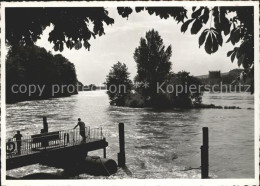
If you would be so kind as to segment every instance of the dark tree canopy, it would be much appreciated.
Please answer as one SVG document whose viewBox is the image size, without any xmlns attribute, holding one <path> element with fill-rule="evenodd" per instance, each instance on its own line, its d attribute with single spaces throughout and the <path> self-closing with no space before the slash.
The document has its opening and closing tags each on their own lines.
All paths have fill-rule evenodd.
<svg viewBox="0 0 260 186">
<path fill-rule="evenodd" d="M 77 93 L 77 88 L 76 86 L 78 82 L 75 69 L 74 64 L 60 54 L 54 55 L 42 48 L 35 46 L 27 47 L 13 47 L 9 50 L 6 61 L 6 102 L 10 103 L 27 100 L 44 99 L 54 97 L 67 96 Z M 24 92 L 18 90 L 18 86 L 26 86 L 27 88 L 30 86 L 39 86 L 44 87 L 42 94 L 38 90 L 30 95 L 28 91 Z M 58 91 L 54 94 L 53 87 L 54 85 L 59 87 L 64 86 L 65 88 Z M 74 90 L 70 89 L 68 92 L 67 86 L 74 86 Z"/>
<path fill-rule="evenodd" d="M 48 40 L 49 42 L 53 43 L 53 47 L 55 51 L 63 51 L 65 44 L 67 48 L 72 49 L 72 48 L 79 49 L 83 46 L 88 50 L 90 46 L 89 40 L 93 37 L 94 39 L 97 35 L 100 36 L 105 34 L 103 27 L 104 23 L 108 25 L 114 23 L 114 20 L 108 16 L 108 12 L 102 7 L 74 8 L 70 7 L 68 8 L 6 8 L 6 40 L 9 45 L 17 45 L 17 44 L 29 46 L 34 44 L 40 37 L 43 32 L 47 26 L 53 25 L 54 29 L 50 32 Z"/>
<path fill-rule="evenodd" d="M 183 21 L 186 16 L 187 19 L 187 10 L 183 7 L 136 7 L 135 10 L 138 13 L 142 11 L 146 11 L 151 15 L 155 14 L 156 16 L 160 16 L 161 19 L 173 18 L 175 20 L 179 23 L 179 22 L 183 22 Z M 118 7 L 118 13 L 123 17 L 127 17 L 133 12 L 132 8 L 128 7 Z"/>
</svg>

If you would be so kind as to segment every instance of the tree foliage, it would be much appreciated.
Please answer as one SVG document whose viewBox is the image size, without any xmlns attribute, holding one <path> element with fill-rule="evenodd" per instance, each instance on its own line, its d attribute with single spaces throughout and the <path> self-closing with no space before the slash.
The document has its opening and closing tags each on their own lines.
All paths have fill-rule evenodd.
<svg viewBox="0 0 260 186">
<path fill-rule="evenodd" d="M 53 47 L 55 51 L 63 51 L 65 44 L 67 48 L 72 49 L 72 48 L 79 49 L 83 46 L 87 49 L 90 49 L 90 45 L 89 40 L 92 38 L 96 38 L 96 36 L 101 36 L 105 34 L 103 25 L 104 23 L 108 25 L 114 23 L 114 20 L 108 16 L 108 12 L 102 7 L 93 7 L 75 8 L 72 7 L 68 8 L 6 8 L 6 40 L 8 44 L 12 46 L 18 44 L 24 46 L 30 46 L 34 44 L 39 38 L 40 40 L 41 35 L 47 26 L 53 25 L 53 30 L 49 34 L 48 42 L 53 43 Z"/>
<path fill-rule="evenodd" d="M 52 97 L 66 96 L 77 93 L 76 87 L 74 87 L 75 91 L 68 92 L 65 87 L 63 92 L 61 90 L 54 95 L 52 89 L 52 85 L 63 86 L 67 86 L 71 85 L 76 86 L 77 82 L 76 71 L 74 65 L 60 54 L 54 56 L 49 52 L 42 48 L 35 46 L 30 47 L 13 47 L 9 50 L 6 61 L 6 102 L 11 103 L 19 101 L 38 99 L 44 99 Z M 32 85 L 44 87 L 44 90 L 41 96 L 38 89 L 32 94 L 30 96 L 28 91 L 24 93 L 18 91 L 18 87 L 22 85 L 28 87 Z M 17 87 L 12 87 L 15 85 Z"/>
<path fill-rule="evenodd" d="M 108 97 L 109 95 L 110 103 L 111 105 L 124 106 L 125 104 L 126 98 L 129 94 L 131 91 L 132 86 L 132 82 L 129 78 L 129 73 L 127 68 L 125 64 L 120 62 L 119 62 L 112 66 L 112 67 L 108 75 L 107 75 L 105 84 L 106 84 L 108 90 L 107 91 Z"/>
<path fill-rule="evenodd" d="M 183 22 L 183 21 L 186 16 L 187 19 L 187 10 L 183 7 L 136 7 L 135 10 L 138 13 L 142 11 L 146 11 L 151 15 L 155 14 L 156 16 L 160 16 L 161 19 L 165 19 L 172 18 L 178 22 Z M 120 15 L 125 18 L 126 17 L 127 17 L 133 12 L 132 8 L 128 7 L 119 7 L 117 8 L 119 15 Z"/>
<path fill-rule="evenodd" d="M 137 65 L 137 76 L 135 77 L 135 81 L 143 85 L 139 89 L 144 97 L 152 99 L 156 94 L 157 87 L 157 83 L 162 83 L 165 79 L 166 75 L 170 72 L 171 68 L 171 64 L 170 59 L 172 55 L 172 51 L 171 46 L 165 47 L 163 40 L 157 31 L 153 30 L 149 30 L 146 34 L 145 38 L 140 38 L 140 44 L 135 50 L 134 55 L 134 59 Z"/>
<path fill-rule="evenodd" d="M 171 103 L 173 107 L 182 108 L 190 108 L 196 105 L 198 105 L 202 103 L 202 95 L 203 89 L 199 86 L 203 84 L 202 83 L 198 78 L 189 75 L 189 72 L 183 71 L 182 72 L 174 73 L 170 73 L 167 77 L 165 83 L 166 81 L 166 86 L 172 85 L 175 88 L 169 93 L 167 93 Z"/>
<path fill-rule="evenodd" d="M 143 105 L 148 106 L 155 108 L 170 108 L 174 107 L 183 108 L 189 108 L 193 107 L 194 103 L 201 104 L 199 85 L 202 83 L 198 79 L 190 75 L 186 72 L 180 72 L 176 74 L 171 71 L 171 63 L 170 59 L 172 55 L 172 51 L 171 46 L 165 47 L 163 40 L 157 31 L 153 30 L 149 30 L 146 34 L 145 38 L 141 38 L 139 46 L 135 50 L 134 55 L 134 59 L 137 64 L 137 75 L 135 78 L 135 83 L 140 85 L 134 90 L 138 93 L 132 94 L 128 97 L 127 102 L 131 106 L 135 105 L 139 107 Z M 171 86 L 175 90 L 170 90 L 167 88 Z M 193 91 L 189 90 L 191 86 L 194 86 Z M 182 90 L 178 90 L 178 87 L 184 89 Z M 185 86 L 187 90 L 184 90 Z"/>
</svg>

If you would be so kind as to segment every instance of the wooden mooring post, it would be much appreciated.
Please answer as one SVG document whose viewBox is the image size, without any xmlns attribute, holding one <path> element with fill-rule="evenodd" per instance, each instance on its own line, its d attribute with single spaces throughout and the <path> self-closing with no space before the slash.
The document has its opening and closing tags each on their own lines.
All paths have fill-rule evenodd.
<svg viewBox="0 0 260 186">
<path fill-rule="evenodd" d="M 48 128 L 47 117 L 43 117 L 43 129 L 41 129 L 41 133 L 48 133 Z M 47 141 L 43 141 L 42 143 L 42 147 L 47 147 L 49 144 L 49 142 Z"/>
<path fill-rule="evenodd" d="M 41 133 L 48 133 L 48 128 L 47 117 L 43 117 L 43 128 Z"/>
<path fill-rule="evenodd" d="M 103 150 L 103 157 L 106 158 L 106 147 L 104 147 Z M 102 139 L 105 141 L 106 141 L 106 138 Z"/>
<path fill-rule="evenodd" d="M 120 152 L 118 154 L 118 166 L 121 167 L 125 167 L 125 146 L 124 131 L 124 123 L 119 123 L 119 144 Z"/>
<path fill-rule="evenodd" d="M 208 141 L 208 127 L 204 127 L 202 128 L 203 132 L 203 145 L 201 147 L 201 177 L 202 179 L 209 178 L 208 174 L 209 170 L 209 157 L 208 148 L 209 150 Z"/>
</svg>

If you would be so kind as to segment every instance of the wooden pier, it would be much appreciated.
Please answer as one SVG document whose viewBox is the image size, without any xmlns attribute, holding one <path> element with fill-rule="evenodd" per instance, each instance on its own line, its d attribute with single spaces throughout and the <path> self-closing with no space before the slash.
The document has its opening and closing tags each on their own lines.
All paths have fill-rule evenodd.
<svg viewBox="0 0 260 186">
<path fill-rule="evenodd" d="M 41 134 L 34 135 L 22 137 L 22 139 L 17 141 L 17 139 L 13 138 L 7 139 L 6 164 L 6 170 L 9 170 L 25 166 L 39 163 L 40 164 L 68 169 L 70 169 L 85 160 L 88 152 L 100 149 L 104 149 L 104 159 L 106 155 L 106 147 L 109 145 L 102 133 L 102 128 L 95 128 L 85 127 L 86 140 L 83 140 L 79 133 L 79 129 L 67 130 L 60 131 L 48 132 L 46 119 L 44 119 L 44 129 L 42 129 Z M 18 147 L 20 142 L 20 148 Z"/>
</svg>

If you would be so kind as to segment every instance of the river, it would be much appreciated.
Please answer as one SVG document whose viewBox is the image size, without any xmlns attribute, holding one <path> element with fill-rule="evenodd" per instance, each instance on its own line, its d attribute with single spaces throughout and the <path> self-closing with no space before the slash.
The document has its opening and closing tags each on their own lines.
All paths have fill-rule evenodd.
<svg viewBox="0 0 260 186">
<path fill-rule="evenodd" d="M 47 116 L 49 125 L 49 131 L 53 131 L 73 128 L 77 122 L 77 118 L 82 118 L 86 125 L 92 127 L 102 126 L 106 138 L 109 144 L 107 151 L 107 157 L 117 160 L 117 153 L 119 152 L 118 131 L 118 122 L 125 122 L 126 158 L 126 163 L 129 171 L 125 171 L 121 169 L 115 174 L 109 177 L 110 179 L 119 178 L 200 178 L 200 170 L 195 168 L 200 167 L 200 147 L 202 143 L 202 127 L 209 127 L 209 164 L 210 176 L 214 178 L 254 178 L 254 97 L 246 93 L 227 93 L 219 94 L 205 93 L 203 96 L 203 103 L 211 103 L 223 106 L 238 106 L 242 108 L 238 110 L 228 109 L 202 109 L 172 110 L 160 111 L 151 109 L 133 108 L 110 106 L 108 97 L 104 91 L 92 91 L 90 92 L 81 92 L 77 95 L 64 98 L 58 98 L 46 100 L 28 101 L 12 104 L 8 104 L 6 109 L 7 117 L 7 136 L 13 136 L 16 130 L 20 130 L 23 135 L 28 135 L 39 133 L 42 128 L 42 116 Z M 32 165 L 13 170 L 7 171 L 7 175 L 18 177 L 33 173 L 41 172 L 56 173 L 61 174 L 63 170 L 39 165 Z M 104 177 L 96 177 L 84 174 L 80 174 L 78 178 L 86 178 L 95 179 Z M 91 152 L 90 155 L 97 155 L 102 156 L 102 150 Z"/>
</svg>

